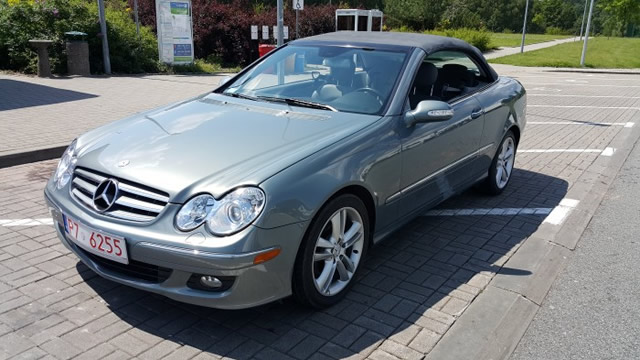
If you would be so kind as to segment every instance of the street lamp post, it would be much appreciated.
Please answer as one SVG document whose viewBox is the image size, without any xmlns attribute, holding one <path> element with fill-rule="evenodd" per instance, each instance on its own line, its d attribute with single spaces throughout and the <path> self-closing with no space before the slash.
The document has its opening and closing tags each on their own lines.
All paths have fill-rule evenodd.
<svg viewBox="0 0 640 360">
<path fill-rule="evenodd" d="M 587 14 L 587 10 L 588 0 L 585 0 L 583 15 L 581 25 L 580 32 L 580 36 L 579 40 L 582 40 L 583 32 L 584 28 L 584 24 L 585 18 Z"/>
<path fill-rule="evenodd" d="M 587 44 L 589 36 L 591 23 L 594 4 L 595 0 L 591 0 L 591 2 L 589 10 L 589 15 L 588 15 L 584 41 L 581 58 L 580 65 L 584 67 L 585 65 L 585 61 L 587 49 Z"/>
<path fill-rule="evenodd" d="M 105 13 L 104 2 L 103 0 L 98 0 L 99 15 L 100 25 L 100 29 L 102 36 L 101 38 L 103 55 L 104 71 L 107 75 L 111 74 L 111 68 L 108 43 L 106 23 Z"/>
<path fill-rule="evenodd" d="M 528 14 L 529 0 L 526 0 L 525 11 L 523 25 L 522 37 L 520 53 L 523 53 L 524 49 L 525 39 L 526 30 L 526 26 Z"/>
</svg>

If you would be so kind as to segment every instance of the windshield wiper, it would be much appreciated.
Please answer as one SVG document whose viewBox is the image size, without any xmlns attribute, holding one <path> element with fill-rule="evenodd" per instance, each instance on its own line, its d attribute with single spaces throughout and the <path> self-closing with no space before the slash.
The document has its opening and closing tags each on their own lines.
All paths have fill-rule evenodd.
<svg viewBox="0 0 640 360">
<path fill-rule="evenodd" d="M 256 97 L 251 96 L 240 93 L 228 93 L 224 92 L 221 94 L 237 98 L 247 99 L 249 100 L 258 101 L 260 100 Z"/>
<path fill-rule="evenodd" d="M 281 102 L 287 103 L 289 105 L 304 107 L 312 108 L 331 111 L 335 112 L 339 111 L 333 107 L 329 105 L 310 101 L 293 98 L 285 98 L 262 96 L 257 96 L 257 98 L 268 101 Z"/>
</svg>

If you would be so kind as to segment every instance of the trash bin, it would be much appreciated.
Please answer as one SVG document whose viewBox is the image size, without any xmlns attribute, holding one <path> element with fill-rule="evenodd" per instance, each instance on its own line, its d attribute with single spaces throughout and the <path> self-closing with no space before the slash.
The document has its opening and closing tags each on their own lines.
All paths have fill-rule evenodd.
<svg viewBox="0 0 640 360">
<path fill-rule="evenodd" d="M 262 57 L 277 47 L 275 45 L 265 44 L 260 44 L 259 47 L 259 57 Z"/>
<path fill-rule="evenodd" d="M 67 70 L 69 75 L 79 75 L 86 76 L 90 75 L 89 54 L 88 42 L 86 40 L 87 33 L 75 31 L 71 31 L 69 32 L 65 32 L 67 60 Z"/>
</svg>

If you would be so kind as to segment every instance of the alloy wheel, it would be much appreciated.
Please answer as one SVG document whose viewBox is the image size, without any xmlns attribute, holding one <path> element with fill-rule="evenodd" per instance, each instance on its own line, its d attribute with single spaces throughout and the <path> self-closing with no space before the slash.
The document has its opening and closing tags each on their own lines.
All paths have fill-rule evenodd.
<svg viewBox="0 0 640 360">
<path fill-rule="evenodd" d="M 507 137 L 503 143 L 502 142 L 502 147 L 497 159 L 496 164 L 496 185 L 501 189 L 505 187 L 508 182 L 513 169 L 514 163 L 515 147 L 515 143 L 512 137 Z"/>
<path fill-rule="evenodd" d="M 345 207 L 336 211 L 324 225 L 315 245 L 312 264 L 312 272 L 316 288 L 323 296 L 332 296 L 343 290 L 352 279 L 361 260 L 364 243 L 364 234 L 363 221 L 360 215 L 354 208 Z"/>
</svg>

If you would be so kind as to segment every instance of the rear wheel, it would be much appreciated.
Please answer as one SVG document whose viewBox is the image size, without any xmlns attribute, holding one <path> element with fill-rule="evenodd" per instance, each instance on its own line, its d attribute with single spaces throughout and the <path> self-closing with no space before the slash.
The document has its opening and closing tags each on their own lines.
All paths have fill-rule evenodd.
<svg viewBox="0 0 640 360">
<path fill-rule="evenodd" d="M 316 216 L 301 246 L 295 266 L 293 281 L 293 288 L 295 297 L 303 303 L 316 308 L 323 308 L 333 305 L 342 299 L 351 286 L 368 248 L 369 224 L 367 209 L 359 198 L 350 194 L 344 194 L 330 201 Z"/>
<path fill-rule="evenodd" d="M 489 169 L 489 173 L 483 187 L 486 192 L 493 195 L 498 195 L 503 192 L 510 181 L 514 166 L 517 147 L 515 137 L 512 131 L 508 131 L 501 143 Z"/>
</svg>

